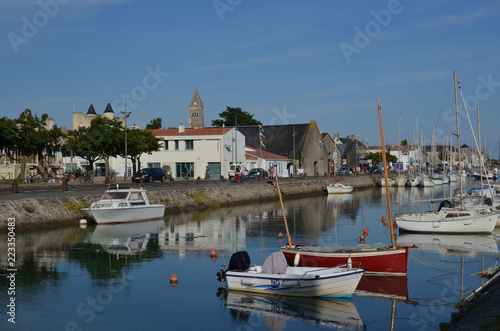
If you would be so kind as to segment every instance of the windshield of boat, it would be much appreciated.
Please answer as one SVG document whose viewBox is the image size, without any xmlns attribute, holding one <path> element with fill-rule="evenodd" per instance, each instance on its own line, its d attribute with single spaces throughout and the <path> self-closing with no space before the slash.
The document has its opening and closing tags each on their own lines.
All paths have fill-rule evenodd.
<svg viewBox="0 0 500 331">
<path fill-rule="evenodd" d="M 128 192 L 106 192 L 106 193 L 103 198 L 104 199 L 126 199 Z"/>
</svg>

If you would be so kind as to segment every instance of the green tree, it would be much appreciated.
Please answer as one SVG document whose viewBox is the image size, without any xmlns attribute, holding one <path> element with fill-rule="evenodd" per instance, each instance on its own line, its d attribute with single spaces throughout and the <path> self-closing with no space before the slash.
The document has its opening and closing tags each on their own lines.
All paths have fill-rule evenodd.
<svg viewBox="0 0 500 331">
<path fill-rule="evenodd" d="M 381 151 L 373 153 L 374 152 L 367 152 L 364 158 L 366 159 L 364 160 L 372 160 L 372 164 L 374 165 L 378 165 L 382 163 L 382 153 Z M 397 162 L 398 158 L 395 156 L 388 153 L 390 152 L 386 152 L 386 158 L 387 162 L 393 162 L 391 163 Z"/>
<path fill-rule="evenodd" d="M 408 144 L 407 139 L 405 139 L 401 141 L 401 145 L 403 146 L 407 146 Z"/>
<path fill-rule="evenodd" d="M 262 125 L 262 122 L 254 119 L 252 114 L 248 112 L 244 111 L 238 107 L 234 108 L 227 106 L 225 111 L 218 114 L 221 119 L 212 120 L 212 126 L 217 126 L 221 127 L 224 123 L 226 126 L 247 125 Z"/>
<path fill-rule="evenodd" d="M 23 178 L 26 173 L 26 166 L 28 161 L 36 158 L 44 165 L 43 153 L 46 151 L 51 152 L 60 140 L 62 134 L 60 129 L 56 126 L 50 129 L 47 128 L 47 123 L 48 115 L 44 113 L 40 119 L 37 115 L 33 115 L 30 109 L 26 109 L 20 114 L 19 118 L 11 121 L 2 118 L 1 125 L 7 129 L 6 133 L 2 134 L 2 139 L 7 146 L 13 153 L 9 154 L 10 158 L 20 162 L 21 168 L 19 178 Z"/>
<path fill-rule="evenodd" d="M 147 130 L 133 129 L 127 131 L 127 153 L 131 160 L 133 165 L 133 173 L 137 172 L 140 168 L 140 158 L 144 153 L 151 154 L 154 152 L 159 150 L 161 146 L 160 145 L 159 140 L 152 132 L 152 130 Z M 124 153 L 119 154 L 124 158 Z"/>
<path fill-rule="evenodd" d="M 102 158 L 105 162 L 106 176 L 109 176 L 109 158 L 118 156 L 124 153 L 124 129 L 121 122 L 116 119 L 110 119 L 103 116 L 94 118 L 88 128 L 80 128 L 71 132 L 69 137 L 66 142 L 67 147 L 77 155 L 88 160 L 90 164 L 89 170 L 93 170 L 93 163 L 98 159 Z"/>
<path fill-rule="evenodd" d="M 94 168 L 94 164 L 99 158 L 100 160 L 100 155 L 93 150 L 93 145 L 92 147 L 90 137 L 88 134 L 88 128 L 82 127 L 75 130 L 70 131 L 63 146 L 63 154 L 66 156 L 78 156 L 88 161 L 89 165 L 88 171 L 92 172 Z"/>
<path fill-rule="evenodd" d="M 151 129 L 149 130 L 157 129 L 161 129 L 162 127 L 162 120 L 161 118 L 157 118 L 152 120 L 146 125 L 146 129 Z"/>
</svg>

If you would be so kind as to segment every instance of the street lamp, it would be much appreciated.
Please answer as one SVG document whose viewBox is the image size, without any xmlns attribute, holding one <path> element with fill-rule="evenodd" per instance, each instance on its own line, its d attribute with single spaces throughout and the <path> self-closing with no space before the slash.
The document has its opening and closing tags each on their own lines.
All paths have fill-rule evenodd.
<svg viewBox="0 0 500 331">
<path fill-rule="evenodd" d="M 126 184 L 127 180 L 128 171 L 127 162 L 127 118 L 130 116 L 131 112 L 127 112 L 126 110 L 120 112 L 123 114 L 125 130 L 125 164 L 124 181 Z"/>
</svg>

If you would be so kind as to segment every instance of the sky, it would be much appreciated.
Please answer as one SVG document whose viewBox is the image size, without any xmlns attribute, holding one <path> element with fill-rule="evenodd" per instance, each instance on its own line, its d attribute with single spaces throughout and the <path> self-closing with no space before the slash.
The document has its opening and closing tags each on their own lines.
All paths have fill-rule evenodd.
<svg viewBox="0 0 500 331">
<path fill-rule="evenodd" d="M 456 126 L 453 70 L 460 84 L 459 96 L 461 144 L 474 144 L 462 97 L 477 137 L 477 104 L 480 110 L 482 145 L 492 158 L 500 158 L 500 1 L 395 0 L 385 1 L 278 0 L 273 1 L 225 0 L 196 1 L 124 0 L 0 0 L 0 117 L 17 118 L 27 108 L 39 116 L 46 113 L 59 125 L 72 129 L 72 112 L 86 113 L 91 103 L 101 115 L 109 101 L 118 117 L 126 107 L 131 113 L 127 123 L 145 127 L 152 119 L 161 118 L 165 128 L 188 123 L 189 103 L 197 88 L 204 105 L 205 127 L 228 107 L 241 107 L 266 125 L 317 122 L 320 131 L 342 136 L 351 135 L 371 145 L 380 145 L 377 105 L 381 104 L 386 143 L 395 144 L 404 139 L 411 143 L 417 139 L 431 145 L 434 121 L 438 144 L 456 143 Z"/>
</svg>

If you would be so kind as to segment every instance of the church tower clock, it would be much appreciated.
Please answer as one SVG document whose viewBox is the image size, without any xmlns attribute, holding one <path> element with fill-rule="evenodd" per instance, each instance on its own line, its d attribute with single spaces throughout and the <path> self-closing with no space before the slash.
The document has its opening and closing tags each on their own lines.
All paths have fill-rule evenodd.
<svg viewBox="0 0 500 331">
<path fill-rule="evenodd" d="M 189 106 L 189 118 L 188 127 L 191 128 L 203 128 L 204 126 L 204 120 L 203 109 L 204 111 L 203 103 L 198 93 L 197 89 L 196 89 Z"/>
</svg>

